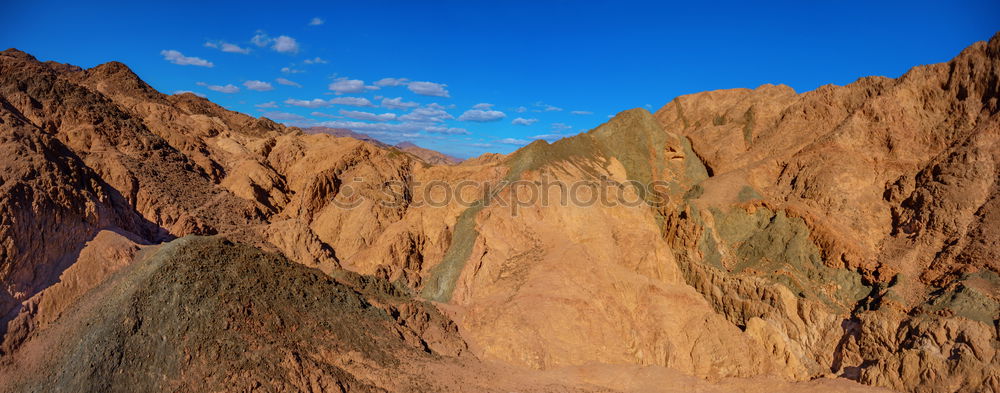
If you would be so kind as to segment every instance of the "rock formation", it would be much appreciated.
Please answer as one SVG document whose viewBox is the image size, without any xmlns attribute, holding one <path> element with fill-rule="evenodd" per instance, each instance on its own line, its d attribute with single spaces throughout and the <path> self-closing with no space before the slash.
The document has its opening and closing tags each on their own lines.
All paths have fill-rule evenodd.
<svg viewBox="0 0 1000 393">
<path fill-rule="evenodd" d="M 306 391 L 706 391 L 891 390 L 915 392 L 1000 390 L 1000 166 L 1000 35 L 969 47 L 949 63 L 916 67 L 898 79 L 872 77 L 800 94 L 785 86 L 715 91 L 677 97 L 657 111 L 627 110 L 592 131 L 551 143 L 537 141 L 509 155 L 488 155 L 460 163 L 413 145 L 387 146 L 343 131 L 303 130 L 229 111 L 193 94 L 165 95 L 155 91 L 124 65 L 114 62 L 87 69 L 45 61 L 13 49 L 0 52 L 0 284 L 0 391 L 68 390 L 189 391 L 301 390 Z"/>
</svg>

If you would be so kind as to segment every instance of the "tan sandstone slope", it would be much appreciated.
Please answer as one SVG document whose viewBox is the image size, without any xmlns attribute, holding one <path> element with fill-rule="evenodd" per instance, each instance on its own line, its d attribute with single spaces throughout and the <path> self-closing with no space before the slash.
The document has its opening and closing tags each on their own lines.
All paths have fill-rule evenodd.
<svg viewBox="0 0 1000 393">
<path fill-rule="evenodd" d="M 918 67 L 898 79 L 874 77 L 800 94 L 780 85 L 679 96 L 654 114 L 640 109 L 626 111 L 590 132 L 548 144 L 539 140 L 507 156 L 489 155 L 454 165 L 432 165 L 397 149 L 350 138 L 303 131 L 226 110 L 192 94 L 162 95 L 118 62 L 85 69 L 35 59 L 14 49 L 0 53 L 0 149 L 6 151 L 1 188 L 0 312 L 4 317 L 0 375 L 35 375 L 29 370 L 46 370 L 69 390 L 104 389 L 104 375 L 145 390 L 210 389 L 237 380 L 269 389 L 360 390 L 677 390 L 863 389 L 852 381 L 904 391 L 1000 391 L 997 254 L 1000 247 L 998 196 L 1000 36 L 971 46 L 949 63 Z M 598 195 L 605 203 L 561 202 L 562 183 Z M 247 282 L 259 274 L 289 278 L 255 293 Z M 431 182 L 473 182 L 451 199 Z M 302 312 L 330 293 L 342 293 L 320 314 Z M 152 323 L 129 328 L 101 307 Z M 179 296 L 190 286 L 219 302 Z M 39 380 L 24 378 L 10 390 L 31 390 Z M 156 335 L 171 345 L 142 352 Z M 84 337 L 101 353 L 70 346 Z M 241 358 L 217 355 L 232 350 L 259 354 Z M 243 289 L 226 298 L 213 285 Z M 215 238 L 171 238 L 220 234 L 242 245 Z M 282 293 L 299 293 L 306 302 L 280 298 Z M 656 183 L 660 187 L 642 192 L 631 185 Z M 198 331 L 187 340 L 174 329 Z"/>
</svg>

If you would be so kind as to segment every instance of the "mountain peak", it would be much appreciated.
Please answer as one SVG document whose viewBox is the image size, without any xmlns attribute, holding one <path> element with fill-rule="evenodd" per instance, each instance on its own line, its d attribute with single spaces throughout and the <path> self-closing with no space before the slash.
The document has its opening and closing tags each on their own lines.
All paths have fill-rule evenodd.
<svg viewBox="0 0 1000 393">
<path fill-rule="evenodd" d="M 10 48 L 0 52 L 0 56 L 5 56 L 17 58 L 26 60 L 35 61 L 39 61 L 35 57 L 27 53 L 15 48 Z"/>
</svg>

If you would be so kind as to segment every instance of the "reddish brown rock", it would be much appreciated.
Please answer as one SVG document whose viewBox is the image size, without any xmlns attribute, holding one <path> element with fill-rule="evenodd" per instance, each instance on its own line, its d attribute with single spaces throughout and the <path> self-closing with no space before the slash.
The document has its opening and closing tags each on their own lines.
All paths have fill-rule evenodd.
<svg viewBox="0 0 1000 393">
<path fill-rule="evenodd" d="M 872 77 L 800 94 L 782 86 L 716 91 L 678 97 L 655 113 L 627 110 L 595 130 L 550 144 L 539 140 L 510 155 L 485 155 L 453 166 L 350 135 L 311 133 L 229 111 L 193 94 L 162 95 L 115 61 L 89 69 L 39 61 L 15 49 L 0 53 L 0 153 L 18 159 L 0 160 L 0 283 L 0 311 L 6 311 L 0 374 L 10 390 L 30 390 L 55 377 L 68 391 L 134 386 L 141 390 L 234 390 L 264 387 L 279 390 L 496 391 L 644 391 L 669 386 L 710 391 L 866 389 L 854 381 L 905 391 L 986 391 L 999 389 L 998 173 L 1000 37 L 971 46 L 949 63 L 917 67 L 898 79 Z M 524 185 L 548 182 L 590 183 L 616 191 L 602 204 L 538 203 L 543 195 L 558 201 L 558 187 L 535 194 Z M 431 182 L 475 182 L 456 198 Z M 486 204 L 486 187 L 507 202 L 537 197 L 531 204 Z M 185 234 L 221 234 L 242 244 L 198 237 L 160 243 Z M 663 184 L 654 194 L 628 188 L 634 182 Z"/>
</svg>

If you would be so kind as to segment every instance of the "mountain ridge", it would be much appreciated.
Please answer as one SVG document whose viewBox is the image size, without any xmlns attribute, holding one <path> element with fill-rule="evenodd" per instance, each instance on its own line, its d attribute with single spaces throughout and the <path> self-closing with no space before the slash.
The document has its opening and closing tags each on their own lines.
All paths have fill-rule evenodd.
<svg viewBox="0 0 1000 393">
<path fill-rule="evenodd" d="M 234 381 L 266 371 L 269 385 L 301 388 L 303 372 L 325 385 L 389 391 L 422 390 L 495 390 L 635 391 L 620 381 L 636 377 L 660 388 L 681 380 L 680 389 L 869 389 L 854 382 L 912 392 L 942 389 L 971 392 L 998 388 L 997 297 L 998 204 L 1000 37 L 968 47 L 951 62 L 917 67 L 897 79 L 871 77 L 799 94 L 784 86 L 713 91 L 677 97 L 653 114 L 640 108 L 623 112 L 592 131 L 551 143 L 537 141 L 506 156 L 485 156 L 456 165 L 435 165 L 400 148 L 289 127 L 227 110 L 193 94 L 165 95 L 155 91 L 123 64 L 114 62 L 87 69 L 45 62 L 17 50 L 0 51 L 0 148 L 26 160 L 3 160 L 0 229 L 5 239 L 0 268 L 1 374 L 30 376 L 33 369 L 66 372 L 60 383 L 71 391 L 102 386 L 82 375 L 142 375 L 140 367 L 170 376 L 164 383 L 209 388 L 181 375 L 200 372 L 209 381 Z M 44 351 L 57 337 L 142 340 L 143 329 L 212 329 L 204 341 L 190 348 L 180 335 L 169 338 L 173 358 L 193 360 L 222 349 L 210 339 L 228 337 L 212 323 L 284 341 L 270 323 L 318 327 L 330 319 L 307 316 L 297 304 L 260 303 L 260 317 L 223 322 L 197 314 L 170 313 L 162 296 L 217 282 L 244 288 L 257 271 L 300 277 L 270 284 L 283 293 L 312 293 L 337 288 L 357 300 L 344 315 L 378 314 L 379 329 L 343 330 L 314 344 L 322 348 L 344 348 L 360 333 L 381 344 L 357 351 L 352 364 L 293 345 L 285 358 L 264 356 L 224 371 L 205 361 L 153 364 L 136 351 L 98 345 L 127 359 L 121 365 L 81 349 L 66 349 L 67 356 L 88 356 L 94 370 L 76 369 Z M 604 185 L 615 191 L 599 204 L 486 204 L 481 189 L 466 189 L 444 203 L 429 183 L 471 181 L 494 188 L 491 196 L 508 202 L 539 195 L 559 202 L 560 188 L 495 187 L 506 182 Z M 89 301 L 111 304 L 105 289 L 141 280 L 141 269 L 157 269 L 163 277 L 147 287 L 131 318 L 176 321 L 103 335 L 117 320 L 100 321 L 81 306 Z M 157 250 L 183 248 L 192 243 L 198 251 L 166 264 L 154 261 Z M 245 302 L 245 298 L 211 305 L 185 298 L 183 306 L 214 313 Z M 602 366 L 585 378 L 579 366 L 626 364 L 618 383 L 604 379 L 618 371 Z M 628 186 L 658 181 L 666 188 L 648 193 Z M 26 377 L 10 391 L 28 390 L 42 382 Z M 407 192 L 386 193 L 384 184 L 403 184 Z M 406 361 L 370 361 L 383 352 Z M 222 271 L 211 261 L 240 260 Z M 167 385 L 136 384 L 149 392 Z M 425 366 L 429 377 L 406 365 Z M 94 323 L 64 327 L 83 319 Z"/>
</svg>

